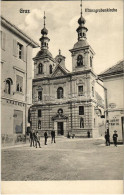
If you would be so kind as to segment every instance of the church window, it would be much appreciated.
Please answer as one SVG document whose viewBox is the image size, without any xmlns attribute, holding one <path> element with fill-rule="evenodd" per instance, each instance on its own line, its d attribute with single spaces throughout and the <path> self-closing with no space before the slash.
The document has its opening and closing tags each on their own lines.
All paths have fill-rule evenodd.
<svg viewBox="0 0 124 195">
<path fill-rule="evenodd" d="M 18 75 L 16 77 L 16 91 L 19 92 L 23 92 L 23 77 L 22 77 Z"/>
<path fill-rule="evenodd" d="M 42 91 L 38 91 L 38 101 L 41 101 L 42 99 Z"/>
<path fill-rule="evenodd" d="M 7 94 L 11 94 L 11 90 L 12 80 L 11 79 L 7 79 L 5 85 L 5 91 Z"/>
<path fill-rule="evenodd" d="M 84 106 L 79 106 L 79 115 L 84 115 Z"/>
<path fill-rule="evenodd" d="M 90 67 L 92 67 L 92 57 L 90 57 Z"/>
<path fill-rule="evenodd" d="M 42 116 L 42 112 L 41 109 L 38 109 L 38 117 L 41 117 Z"/>
<path fill-rule="evenodd" d="M 43 74 L 43 65 L 40 63 L 38 67 L 38 74 Z"/>
<path fill-rule="evenodd" d="M 78 55 L 77 60 L 77 66 L 83 66 L 84 64 L 83 60 L 83 56 L 82 55 Z"/>
<path fill-rule="evenodd" d="M 41 129 L 41 120 L 38 120 L 38 129 Z"/>
<path fill-rule="evenodd" d="M 80 121 L 80 128 L 84 128 L 84 120 L 81 116 Z"/>
<path fill-rule="evenodd" d="M 94 87 L 92 85 L 92 95 L 94 98 Z"/>
<path fill-rule="evenodd" d="M 83 93 L 83 86 L 78 86 L 78 95 L 82 95 Z"/>
<path fill-rule="evenodd" d="M 63 88 L 61 87 L 60 86 L 57 90 L 57 99 L 59 99 L 63 98 Z"/>
<path fill-rule="evenodd" d="M 52 65 L 50 65 L 49 68 L 49 73 L 52 74 Z"/>
<path fill-rule="evenodd" d="M 64 111 L 60 108 L 59 110 L 58 108 L 58 114 L 60 114 L 60 116 L 63 112 Z"/>
</svg>

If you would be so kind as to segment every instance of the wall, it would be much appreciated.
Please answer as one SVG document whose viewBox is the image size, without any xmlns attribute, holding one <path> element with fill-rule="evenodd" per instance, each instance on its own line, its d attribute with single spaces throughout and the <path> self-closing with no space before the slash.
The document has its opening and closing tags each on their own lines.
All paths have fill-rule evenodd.
<svg viewBox="0 0 124 195">
<path fill-rule="evenodd" d="M 32 103 L 32 48 L 30 45 L 27 47 L 28 43 L 22 40 L 19 36 L 15 35 L 12 31 L 7 29 L 6 27 L 2 26 L 1 29 L 2 33 L 5 33 L 5 48 L 1 50 L 1 95 L 2 99 L 1 106 L 2 113 L 1 118 L 2 123 L 1 125 L 2 127 L 1 131 L 2 135 L 8 134 L 7 135 L 12 135 L 12 139 L 14 139 L 14 110 L 18 110 L 23 112 L 23 134 L 25 134 L 27 123 L 25 120 L 27 119 L 27 107 L 29 107 Z M 17 55 L 15 55 L 14 50 L 14 42 L 18 42 L 22 44 L 24 49 L 23 52 L 23 59 L 19 59 Z M 23 79 L 23 88 L 22 92 L 17 92 L 16 87 L 17 89 L 17 75 L 21 76 Z M 11 92 L 11 94 L 7 94 L 5 91 L 5 85 L 7 77 L 12 79 Z M 27 97 L 26 94 L 26 81 L 27 83 Z M 26 72 L 27 70 L 27 75 L 26 77 Z M 27 54 L 27 59 L 26 56 L 26 52 Z M 26 70 L 26 65 L 27 65 L 27 69 Z"/>
<path fill-rule="evenodd" d="M 111 140 L 112 142 L 112 137 L 114 130 L 117 130 L 118 134 L 119 135 L 118 140 L 122 140 L 122 128 L 121 117 L 123 117 L 124 115 L 124 95 L 123 80 L 123 76 L 119 75 L 120 76 L 116 76 L 108 78 L 104 80 L 104 85 L 107 89 L 107 93 L 108 109 L 108 111 L 109 127 Z"/>
</svg>

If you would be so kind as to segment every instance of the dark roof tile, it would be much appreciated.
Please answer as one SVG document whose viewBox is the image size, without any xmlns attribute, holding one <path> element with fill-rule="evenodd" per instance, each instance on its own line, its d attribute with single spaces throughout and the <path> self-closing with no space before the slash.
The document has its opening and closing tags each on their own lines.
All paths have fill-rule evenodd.
<svg viewBox="0 0 124 195">
<path fill-rule="evenodd" d="M 115 65 L 109 68 L 105 71 L 98 75 L 99 76 L 101 77 L 105 75 L 110 75 L 114 73 L 120 73 L 124 72 L 124 60 L 123 60 L 119 62 Z"/>
</svg>

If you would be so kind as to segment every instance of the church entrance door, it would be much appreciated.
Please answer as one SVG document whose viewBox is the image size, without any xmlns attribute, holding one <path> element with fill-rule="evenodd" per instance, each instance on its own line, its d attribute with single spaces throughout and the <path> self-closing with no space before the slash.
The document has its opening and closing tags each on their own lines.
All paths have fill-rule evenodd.
<svg viewBox="0 0 124 195">
<path fill-rule="evenodd" d="M 58 122 L 58 129 L 57 127 L 58 131 L 58 135 L 64 135 L 63 122 Z"/>
</svg>

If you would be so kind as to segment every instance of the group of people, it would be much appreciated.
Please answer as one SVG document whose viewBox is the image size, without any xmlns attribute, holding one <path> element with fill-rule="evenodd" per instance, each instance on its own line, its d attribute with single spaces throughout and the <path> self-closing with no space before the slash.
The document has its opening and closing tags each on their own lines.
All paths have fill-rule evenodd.
<svg viewBox="0 0 124 195">
<path fill-rule="evenodd" d="M 30 133 L 30 147 L 32 147 L 33 146 L 37 148 L 37 143 L 39 146 L 39 148 L 41 148 L 40 143 L 40 137 L 37 130 L 36 132 L 33 130 L 31 130 Z M 56 143 L 55 140 L 55 132 L 53 129 L 51 132 L 51 143 L 54 143 L 52 142 Z M 44 140 L 45 138 L 44 144 L 47 145 L 47 143 L 48 135 L 46 131 L 44 134 Z"/>
<path fill-rule="evenodd" d="M 30 147 L 34 146 L 34 147 L 38 148 L 37 147 L 38 144 L 40 149 L 41 148 L 40 143 L 40 137 L 37 130 L 36 132 L 33 130 L 31 130 L 30 133 Z M 110 146 L 110 134 L 107 132 L 105 132 L 105 142 L 106 146 Z M 117 147 L 117 141 L 118 135 L 116 130 L 115 129 L 113 136 L 113 142 L 116 147 Z M 53 129 L 51 132 L 51 143 L 54 143 L 52 142 L 56 143 L 55 138 L 55 132 Z M 47 145 L 47 143 L 48 135 L 46 131 L 45 130 L 44 137 L 44 144 Z M 87 132 L 88 138 L 90 138 L 90 133 L 89 131 Z"/>
<path fill-rule="evenodd" d="M 109 133 L 105 132 L 105 140 L 106 146 L 110 146 L 110 137 Z M 113 136 L 113 142 L 116 147 L 117 147 L 117 139 L 118 135 L 116 130 L 115 129 Z"/>
</svg>

